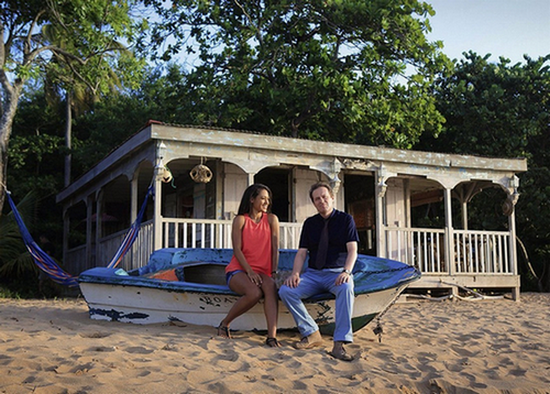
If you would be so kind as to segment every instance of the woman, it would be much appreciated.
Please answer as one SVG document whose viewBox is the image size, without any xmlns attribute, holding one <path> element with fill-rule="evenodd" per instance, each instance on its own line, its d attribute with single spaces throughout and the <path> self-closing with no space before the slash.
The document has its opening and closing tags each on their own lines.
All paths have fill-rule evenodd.
<svg viewBox="0 0 550 394">
<path fill-rule="evenodd" d="M 233 222 L 232 229 L 233 257 L 226 269 L 226 276 L 228 285 L 231 290 L 242 296 L 233 306 L 227 315 L 221 322 L 218 328 L 218 335 L 227 338 L 231 338 L 229 327 L 232 321 L 246 312 L 264 298 L 264 311 L 266 316 L 268 336 L 266 344 L 271 347 L 280 347 L 276 338 L 278 307 L 278 297 L 276 284 L 271 275 L 277 271 L 278 261 L 279 224 L 277 216 L 270 213 L 272 198 L 272 193 L 267 186 L 260 184 L 253 184 L 246 189 L 242 197 L 238 212 Z"/>
</svg>

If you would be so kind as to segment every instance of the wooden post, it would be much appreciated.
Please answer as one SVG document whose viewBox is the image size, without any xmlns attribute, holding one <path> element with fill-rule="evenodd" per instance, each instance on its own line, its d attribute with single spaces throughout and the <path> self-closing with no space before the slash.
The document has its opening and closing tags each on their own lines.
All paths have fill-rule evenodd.
<svg viewBox="0 0 550 394">
<path fill-rule="evenodd" d="M 385 195 L 387 187 L 385 182 L 386 180 L 382 173 L 383 171 L 383 166 L 379 172 L 378 177 L 378 181 L 376 187 L 377 194 L 376 201 L 376 228 L 377 250 L 377 255 L 380 257 L 387 257 L 386 242 L 386 236 L 384 219 L 385 207 Z"/>
<path fill-rule="evenodd" d="M 449 276 L 453 276 L 455 274 L 454 257 L 454 240 L 452 216 L 452 212 L 451 189 L 446 187 L 444 190 L 445 221 L 445 256 L 447 263 Z M 458 291 L 456 287 L 452 287 L 451 292 L 452 296 L 457 295 Z"/>
<path fill-rule="evenodd" d="M 515 208 L 510 215 L 508 219 L 509 223 L 509 257 L 513 276 L 514 275 L 518 275 L 517 262 L 517 243 L 516 239 L 515 218 Z M 514 301 L 520 301 L 520 288 L 518 283 L 517 287 L 512 288 L 512 297 Z"/>
<path fill-rule="evenodd" d="M 154 181 L 154 191 L 155 195 L 154 202 L 153 227 L 154 240 L 153 243 L 153 251 L 163 248 L 162 232 L 163 234 L 162 223 L 162 202 L 163 198 L 162 193 L 162 188 L 161 175 L 164 171 L 164 167 L 163 160 L 166 153 L 166 146 L 163 141 L 157 145 L 156 156 L 156 165 L 154 171 L 155 176 Z"/>
<path fill-rule="evenodd" d="M 103 266 L 105 262 L 101 261 L 101 246 L 100 242 L 102 235 L 102 222 L 104 193 L 102 189 L 101 189 L 96 192 L 97 197 L 96 198 L 96 215 L 95 246 L 94 244 L 95 250 L 95 257 L 94 266 L 100 264 Z"/>
<path fill-rule="evenodd" d="M 138 174 L 136 173 L 132 179 L 131 182 L 131 203 L 130 212 L 130 223 L 134 223 L 137 217 L 138 209 L 139 211 L 138 200 Z"/>
<path fill-rule="evenodd" d="M 92 249 L 93 245 L 92 232 L 92 220 L 94 199 L 91 195 L 87 197 L 86 202 L 87 215 L 86 222 L 86 266 L 82 268 L 87 269 L 93 267 L 92 254 L 93 256 Z"/>
<path fill-rule="evenodd" d="M 63 211 L 63 231 L 62 254 L 62 261 L 67 262 L 68 260 L 69 239 L 70 225 L 70 216 L 68 206 L 64 204 Z M 82 270 L 80 269 L 83 267 L 78 267 L 78 269 L 73 269 L 73 273 L 79 274 Z"/>
</svg>

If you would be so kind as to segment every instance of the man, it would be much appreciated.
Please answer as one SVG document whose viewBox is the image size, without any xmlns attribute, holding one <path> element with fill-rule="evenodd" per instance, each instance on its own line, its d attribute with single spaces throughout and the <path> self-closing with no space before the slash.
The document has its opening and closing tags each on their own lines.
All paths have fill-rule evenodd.
<svg viewBox="0 0 550 394">
<path fill-rule="evenodd" d="M 322 341 L 318 326 L 306 310 L 302 300 L 324 292 L 331 292 L 336 298 L 334 345 L 330 354 L 335 358 L 350 362 L 354 358 L 345 352 L 344 344 L 353 342 L 351 319 L 354 299 L 354 285 L 352 272 L 357 256 L 357 247 L 359 239 L 355 224 L 350 214 L 334 209 L 334 194 L 329 184 L 320 181 L 311 187 L 309 195 L 319 213 L 305 220 L 300 239 L 299 248 L 294 261 L 293 271 L 279 291 L 280 298 L 294 317 L 302 338 L 294 347 L 301 349 L 307 349 L 320 346 Z M 308 268 L 302 273 L 305 261 L 309 253 Z"/>
</svg>

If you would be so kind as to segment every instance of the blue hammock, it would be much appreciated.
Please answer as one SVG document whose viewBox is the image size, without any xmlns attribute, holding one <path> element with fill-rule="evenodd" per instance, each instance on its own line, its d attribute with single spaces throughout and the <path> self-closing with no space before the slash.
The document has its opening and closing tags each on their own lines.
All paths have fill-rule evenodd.
<svg viewBox="0 0 550 394">
<path fill-rule="evenodd" d="M 77 277 L 73 276 L 62 269 L 48 254 L 43 251 L 33 239 L 30 233 L 26 227 L 11 197 L 11 193 L 6 191 L 9 203 L 14 215 L 14 217 L 19 228 L 24 242 L 36 265 L 48 275 L 54 282 L 71 287 L 78 287 L 78 282 Z M 119 248 L 107 266 L 109 268 L 114 268 L 120 263 L 127 252 L 131 247 L 138 235 L 143 217 L 146 209 L 149 197 L 154 194 L 154 188 L 152 184 L 148 190 L 137 217 L 124 238 Z"/>
</svg>

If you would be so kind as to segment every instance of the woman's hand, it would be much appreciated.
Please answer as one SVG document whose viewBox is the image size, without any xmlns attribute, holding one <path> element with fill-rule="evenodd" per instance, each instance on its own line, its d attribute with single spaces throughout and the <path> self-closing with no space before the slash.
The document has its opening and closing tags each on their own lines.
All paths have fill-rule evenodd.
<svg viewBox="0 0 550 394">
<path fill-rule="evenodd" d="M 262 280 L 261 276 L 253 271 L 251 271 L 247 273 L 247 274 L 252 283 L 253 283 L 258 286 L 261 286 L 262 284 Z"/>
</svg>

